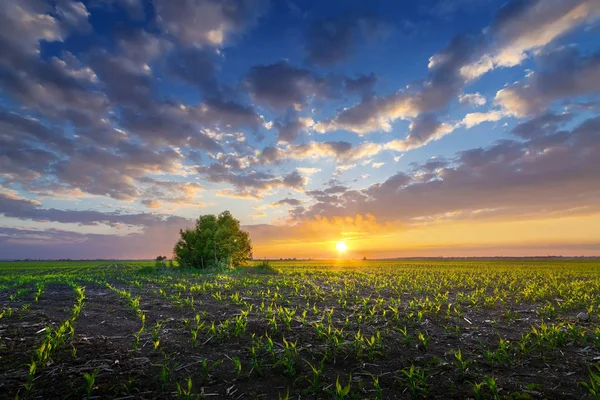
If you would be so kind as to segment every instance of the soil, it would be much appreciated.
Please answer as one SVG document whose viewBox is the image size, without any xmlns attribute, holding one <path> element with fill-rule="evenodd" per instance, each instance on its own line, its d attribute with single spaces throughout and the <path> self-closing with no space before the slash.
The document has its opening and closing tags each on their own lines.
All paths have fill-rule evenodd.
<svg viewBox="0 0 600 400">
<path fill-rule="evenodd" d="M 141 328 L 140 318 L 117 293 L 105 286 L 95 283 L 86 283 L 84 308 L 75 323 L 75 336 L 51 357 L 51 361 L 36 374 L 33 391 L 26 393 L 25 388 L 32 351 L 44 338 L 44 326 L 56 326 L 69 317 L 75 298 L 73 289 L 65 284 L 49 284 L 37 303 L 30 292 L 17 301 L 9 301 L 5 292 L 0 297 L 0 305 L 18 310 L 11 316 L 0 319 L 0 398 L 65 399 L 86 397 L 84 373 L 99 371 L 89 398 L 152 399 L 178 398 L 178 385 L 187 388 L 188 377 L 192 379 L 193 398 L 244 399 L 275 399 L 286 397 L 297 399 L 331 398 L 337 379 L 343 386 L 352 378 L 350 398 L 378 398 L 372 378 L 377 376 L 385 399 L 425 398 L 458 399 L 474 397 L 473 385 L 483 381 L 483 377 L 493 377 L 503 398 L 578 399 L 587 396 L 587 392 L 578 382 L 589 380 L 588 366 L 599 362 L 600 354 L 594 345 L 573 344 L 545 352 L 533 351 L 526 357 L 514 353 L 507 362 L 493 363 L 483 357 L 484 350 L 498 348 L 499 336 L 510 342 L 516 342 L 534 325 L 542 323 L 535 304 L 520 304 L 509 311 L 518 311 L 518 318 L 507 320 L 504 306 L 490 309 L 463 307 L 463 318 L 453 317 L 450 321 L 442 315 L 427 314 L 420 322 L 402 315 L 398 322 L 379 316 L 358 326 L 356 321 L 363 308 L 353 304 L 343 310 L 330 296 L 315 304 L 319 310 L 334 308 L 333 325 L 342 328 L 347 318 L 347 348 L 326 360 L 322 377 L 322 393 L 313 395 L 308 379 L 312 373 L 307 361 L 317 367 L 326 348 L 325 341 L 317 337 L 310 323 L 320 318 L 309 311 L 306 324 L 302 323 L 298 311 L 290 329 L 271 332 L 265 317 L 257 311 L 263 301 L 258 294 L 274 287 L 266 281 L 277 278 L 276 273 L 243 273 L 233 279 L 252 279 L 251 296 L 224 280 L 220 292 L 225 300 L 217 300 L 209 293 L 181 292 L 181 298 L 194 296 L 194 309 L 167 298 L 175 292 L 170 288 L 167 297 L 158 294 L 163 285 L 150 282 L 132 285 L 128 282 L 111 282 L 118 289 L 126 288 L 135 297 L 140 297 L 141 310 L 146 314 L 145 330 L 137 350 L 133 346 L 135 333 Z M 281 356 L 283 339 L 297 343 L 300 352 L 295 376 L 285 375 L 283 367 L 263 354 L 262 374 L 251 370 L 249 350 L 253 335 L 259 336 L 270 333 Z M 219 339 L 201 331 L 193 346 L 189 327 L 198 313 L 205 322 L 218 323 L 241 313 L 241 307 L 230 302 L 227 297 L 236 292 L 253 305 L 245 334 L 238 338 Z M 350 339 L 359 329 L 368 338 L 380 330 L 385 350 L 370 360 L 366 357 L 358 358 L 351 349 Z M 411 393 L 400 370 L 408 370 L 412 364 L 426 372 L 428 391 Z M 283 285 L 278 291 L 290 302 L 285 306 L 304 310 L 307 300 Z M 474 362 L 464 374 L 459 373 L 452 350 L 461 349 L 463 358 Z M 151 333 L 154 326 L 161 321 L 159 348 L 155 351 Z M 589 328 L 595 321 L 579 322 L 570 314 L 556 317 Z M 416 336 L 420 331 L 430 338 L 426 348 L 417 344 Z M 238 357 L 242 363 L 242 375 L 237 377 L 232 359 Z M 167 382 L 162 382 L 160 376 L 164 366 L 173 369 Z M 388 300 L 386 293 L 372 293 L 365 287 L 360 296 L 372 295 Z M 412 337 L 411 343 L 406 343 L 400 330 L 406 326 Z M 325 279 L 314 282 L 324 289 L 332 290 Z M 206 374 L 201 366 L 204 359 L 213 368 Z M 483 398 L 492 398 L 491 390 L 483 390 Z"/>
</svg>

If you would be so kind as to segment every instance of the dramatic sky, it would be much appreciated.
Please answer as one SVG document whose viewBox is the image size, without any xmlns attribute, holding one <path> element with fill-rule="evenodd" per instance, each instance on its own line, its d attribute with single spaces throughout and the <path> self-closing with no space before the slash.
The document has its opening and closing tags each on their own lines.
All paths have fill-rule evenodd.
<svg viewBox="0 0 600 400">
<path fill-rule="evenodd" d="M 321 0 L 9 0 L 0 2 L 0 258 L 147 258 L 170 253 L 180 228 L 191 225 L 197 216 L 230 210 L 251 234 L 255 257 L 336 257 L 335 243 L 343 239 L 350 248 L 346 257 L 521 255 L 600 255 L 600 0 L 424 0 L 420 1 L 364 0 L 325 1 Z"/>
</svg>

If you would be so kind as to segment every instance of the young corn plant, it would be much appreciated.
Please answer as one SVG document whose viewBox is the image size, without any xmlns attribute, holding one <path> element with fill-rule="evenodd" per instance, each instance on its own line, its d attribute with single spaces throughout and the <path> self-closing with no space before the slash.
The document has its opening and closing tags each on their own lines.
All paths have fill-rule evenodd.
<svg viewBox="0 0 600 400">
<path fill-rule="evenodd" d="M 234 370 L 236 374 L 236 380 L 240 380 L 241 378 L 245 377 L 243 373 L 243 367 L 241 361 L 238 357 L 231 357 L 231 360 L 234 366 Z"/>
<path fill-rule="evenodd" d="M 350 374 L 347 385 L 343 385 L 341 384 L 339 374 L 336 379 L 335 390 L 336 391 L 332 391 L 331 394 L 334 400 L 345 400 L 350 393 L 352 380 L 352 375 Z"/>
<path fill-rule="evenodd" d="M 208 361 L 204 358 L 203 358 L 201 364 L 200 362 L 201 369 L 200 373 L 201 381 L 201 385 L 205 385 L 208 384 L 210 376 L 211 371 L 215 369 L 217 367 L 222 364 L 223 360 L 219 360 L 209 365 Z"/>
<path fill-rule="evenodd" d="M 375 399 L 378 400 L 383 400 L 383 391 L 381 386 L 379 382 L 379 377 L 375 376 L 372 376 L 373 382 L 374 387 L 376 395 Z"/>
<path fill-rule="evenodd" d="M 483 398 L 483 387 L 485 383 L 486 382 L 480 382 L 478 383 L 474 383 L 472 387 L 473 387 L 474 396 L 475 400 L 482 400 Z"/>
<path fill-rule="evenodd" d="M 178 363 L 173 364 L 175 365 L 169 365 L 168 363 L 164 363 L 161 367 L 161 371 L 159 376 L 160 378 L 162 388 L 165 389 L 168 384 L 169 381 L 174 369 L 180 364 Z"/>
<path fill-rule="evenodd" d="M 364 340 L 366 345 L 368 356 L 370 361 L 374 361 L 378 356 L 383 354 L 383 341 L 379 331 L 376 331 L 375 335 L 371 336 L 371 338 Z"/>
<path fill-rule="evenodd" d="M 459 369 L 459 372 L 461 379 L 465 379 L 464 378 L 468 372 L 469 366 L 472 362 L 473 361 L 463 359 L 462 353 L 460 349 L 452 353 L 453 354 L 455 359 L 454 361 L 454 365 Z"/>
<path fill-rule="evenodd" d="M 596 366 L 597 373 L 593 372 L 590 368 L 589 373 L 589 382 L 579 382 L 579 385 L 585 388 L 593 399 L 600 400 L 600 376 L 598 373 L 600 373 L 600 367 Z"/>
<path fill-rule="evenodd" d="M 298 356 L 297 342 L 288 341 L 283 337 L 284 348 L 283 357 L 280 361 L 284 368 L 284 374 L 285 374 L 291 377 L 295 376 L 296 372 L 296 367 Z"/>
<path fill-rule="evenodd" d="M 410 368 L 401 370 L 399 371 L 402 375 L 404 385 L 408 388 L 411 398 L 416 399 L 425 398 L 428 392 L 427 378 L 426 374 L 424 370 L 420 368 L 415 368 L 413 363 Z"/>
<path fill-rule="evenodd" d="M 95 382 L 99 371 L 98 369 L 94 369 L 94 370 L 91 374 L 89 373 L 84 373 L 83 375 L 86 382 L 85 387 L 84 386 L 86 393 L 88 399 L 89 399 L 94 388 Z"/>
<path fill-rule="evenodd" d="M 320 362 L 319 367 L 317 367 L 306 360 L 305 361 L 311 370 L 312 375 L 310 379 L 305 377 L 309 382 L 311 386 L 311 391 L 313 395 L 314 395 L 316 399 L 321 392 L 321 376 L 323 372 L 325 359 L 324 357 Z"/>
<path fill-rule="evenodd" d="M 499 393 L 495 379 L 492 377 L 485 376 L 487 377 L 484 377 L 484 381 L 486 385 L 491 392 L 494 399 L 495 400 L 500 400 L 502 397 Z"/>
<path fill-rule="evenodd" d="M 192 398 L 192 387 L 193 385 L 191 377 L 188 377 L 186 386 L 182 385 L 178 382 L 176 383 L 178 399 L 187 400 L 191 400 Z"/>
<path fill-rule="evenodd" d="M 35 302 L 38 302 L 40 298 L 44 291 L 45 286 L 44 285 L 43 283 L 38 283 L 36 284 L 36 288 L 35 299 L 34 297 Z"/>
<path fill-rule="evenodd" d="M 423 350 L 423 351 L 427 351 L 430 338 L 428 335 L 422 332 L 418 332 L 417 337 L 419 344 L 419 348 Z"/>
</svg>

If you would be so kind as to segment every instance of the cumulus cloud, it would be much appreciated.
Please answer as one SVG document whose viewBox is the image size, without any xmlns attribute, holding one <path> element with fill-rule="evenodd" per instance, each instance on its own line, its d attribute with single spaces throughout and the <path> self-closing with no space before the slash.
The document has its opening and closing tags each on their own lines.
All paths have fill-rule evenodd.
<svg viewBox="0 0 600 400">
<path fill-rule="evenodd" d="M 454 126 L 444 122 L 440 122 L 434 114 L 424 114 L 413 121 L 410 125 L 409 135 L 405 139 L 399 140 L 393 140 L 386 143 L 384 147 L 387 149 L 399 151 L 408 151 L 422 146 L 432 141 L 438 140 L 452 132 L 454 130 Z"/>
<path fill-rule="evenodd" d="M 143 192 L 140 196 L 142 204 L 149 208 L 160 208 L 164 205 L 175 206 L 205 206 L 206 204 L 198 200 L 199 194 L 206 189 L 205 187 L 196 182 L 184 182 L 161 180 L 145 177 L 143 177 L 137 180 L 145 186 Z"/>
<path fill-rule="evenodd" d="M 360 75 L 354 78 L 347 77 L 344 81 L 345 89 L 348 93 L 358 94 L 363 97 L 370 96 L 374 94 L 374 87 L 377 81 L 377 76 L 373 73 L 366 75 Z"/>
<path fill-rule="evenodd" d="M 181 0 L 175 8 L 170 0 L 155 0 L 154 4 L 158 25 L 168 34 L 176 38 L 186 45 L 206 46 L 223 46 L 229 37 L 240 32 L 255 22 L 262 12 L 265 2 L 260 0 Z"/>
<path fill-rule="evenodd" d="M 547 115 L 543 118 L 534 119 L 517 126 L 514 131 L 519 140 L 504 140 L 486 148 L 477 148 L 459 153 L 454 160 L 433 160 L 416 166 L 412 173 L 400 172 L 381 183 L 374 184 L 360 192 L 352 191 L 324 198 L 300 214 L 300 218 L 314 215 L 331 216 L 349 216 L 365 212 L 373 214 L 378 220 L 387 221 L 401 220 L 410 223 L 422 216 L 435 215 L 456 218 L 516 217 L 522 215 L 543 217 L 551 213 L 559 213 L 574 209 L 589 213 L 598 211 L 595 199 L 600 195 L 597 172 L 600 167 L 600 119 L 590 118 L 569 131 L 558 129 L 570 119 L 560 115 Z M 494 211 L 480 212 L 484 209 Z"/>
<path fill-rule="evenodd" d="M 224 189 L 219 192 L 220 196 L 225 196 L 241 198 L 251 198 L 258 199 L 262 198 L 271 191 L 278 188 L 287 188 L 297 190 L 302 189 L 306 183 L 306 178 L 296 170 L 282 176 L 278 176 L 270 173 L 257 171 L 243 172 L 234 171 L 220 164 L 213 164 L 209 166 L 200 166 L 196 167 L 198 173 L 202 174 L 208 182 L 230 184 L 234 189 Z"/>
<path fill-rule="evenodd" d="M 315 130 L 321 133 L 338 130 L 346 130 L 362 135 L 370 132 L 391 131 L 393 122 L 401 118 L 411 120 L 424 113 L 430 113 L 447 105 L 450 100 L 459 94 L 462 89 L 469 81 L 482 75 L 497 66 L 510 66 L 518 64 L 526 57 L 527 52 L 542 49 L 557 38 L 574 29 L 597 19 L 600 15 L 600 4 L 594 0 L 578 0 L 570 2 L 556 0 L 546 1 L 524 1 L 514 0 L 506 5 L 498 14 L 488 29 L 476 35 L 461 35 L 454 38 L 445 49 L 430 58 L 428 75 L 425 79 L 395 93 L 387 96 L 369 96 L 353 106 L 346 108 L 331 118 L 318 122 L 315 126 Z M 516 89 L 504 91 L 497 101 L 512 108 L 513 113 L 517 114 L 516 108 L 526 105 L 520 100 L 524 97 Z"/>
<path fill-rule="evenodd" d="M 589 55 L 584 55 L 574 48 L 568 48 L 540 57 L 540 69 L 528 76 L 524 82 L 514 84 L 499 91 L 496 95 L 495 102 L 509 113 L 518 117 L 524 117 L 544 111 L 554 101 L 588 93 L 594 93 L 600 90 L 600 52 Z"/>
<path fill-rule="evenodd" d="M 528 53 L 542 48 L 561 36 L 578 27 L 597 20 L 600 16 L 600 4 L 595 0 L 574 0 L 570 1 L 554 0 L 535 0 L 531 1 L 512 1 L 506 4 L 500 11 L 489 29 L 489 34 L 492 39 L 491 47 L 476 62 L 463 66 L 460 71 L 468 80 L 476 78 L 497 67 L 511 67 L 519 64 L 526 58 Z"/>
<path fill-rule="evenodd" d="M 285 198 L 285 199 L 280 200 L 271 204 L 272 207 L 289 206 L 298 206 L 302 204 L 301 200 L 289 198 Z"/>
<path fill-rule="evenodd" d="M 303 117 L 292 111 L 280 122 L 275 122 L 273 126 L 277 131 L 278 142 L 293 143 L 300 133 L 315 125 L 313 119 L 309 117 Z"/>
<path fill-rule="evenodd" d="M 275 160 L 288 159 L 286 158 L 297 159 L 316 159 L 328 157 L 334 158 L 340 162 L 350 162 L 364 158 L 374 156 L 383 150 L 382 145 L 376 143 L 366 142 L 361 143 L 355 146 L 348 142 L 340 141 L 335 142 L 310 142 L 305 144 L 293 145 L 288 146 L 283 149 L 277 149 L 275 157 Z"/>
<path fill-rule="evenodd" d="M 193 85 L 202 93 L 214 98 L 219 95 L 219 90 L 215 75 L 216 71 L 214 58 L 215 53 L 193 47 L 179 50 L 171 55 L 168 60 L 168 71 L 177 79 L 189 84 Z"/>
<path fill-rule="evenodd" d="M 92 29 L 88 21 L 88 17 L 91 15 L 88 11 L 85 5 L 81 2 L 69 0 L 59 0 L 56 5 L 55 10 L 58 17 L 65 25 L 71 28 L 86 32 Z"/>
<path fill-rule="evenodd" d="M 464 104 L 470 105 L 476 107 L 482 106 L 486 104 L 486 98 L 482 95 L 479 93 L 471 93 L 467 94 L 463 94 L 459 95 L 459 103 Z"/>
<path fill-rule="evenodd" d="M 573 114 L 567 113 L 559 114 L 547 113 L 530 119 L 517 125 L 512 129 L 512 133 L 524 139 L 530 139 L 543 136 L 550 136 L 553 132 L 557 131 L 559 127 L 573 118 Z"/>
<path fill-rule="evenodd" d="M 7 217 L 37 221 L 46 221 L 62 223 L 72 223 L 84 225 L 92 225 L 105 224 L 113 226 L 128 225 L 146 227 L 152 226 L 168 220 L 177 220 L 186 224 L 187 219 L 177 217 L 146 213 L 130 214 L 124 214 L 115 212 L 107 213 L 89 210 L 64 210 L 52 208 L 48 209 L 41 207 L 40 203 L 34 200 L 24 198 L 4 190 L 0 192 L 0 214 Z"/>
<path fill-rule="evenodd" d="M 487 112 L 468 113 L 463 119 L 461 123 L 466 127 L 471 128 L 484 122 L 495 122 L 500 120 L 506 117 L 506 113 L 498 110 L 491 110 Z"/>
<path fill-rule="evenodd" d="M 460 92 L 465 82 L 464 78 L 460 75 L 459 69 L 473 58 L 477 51 L 482 45 L 481 37 L 477 36 L 459 36 L 453 39 L 446 48 L 439 53 L 431 57 L 429 65 L 429 76 L 421 82 L 387 96 L 371 96 L 364 98 L 354 106 L 344 109 L 332 118 L 320 122 L 315 125 L 315 130 L 322 133 L 335 130 L 346 130 L 362 135 L 372 132 L 382 131 L 387 132 L 391 131 L 393 122 L 399 119 L 413 119 L 424 113 L 430 113 L 443 107 Z"/>
<path fill-rule="evenodd" d="M 305 106 L 310 99 L 330 99 L 338 96 L 343 87 L 343 81 L 333 76 L 322 77 L 307 69 L 295 67 L 286 61 L 280 61 L 273 64 L 256 66 L 251 69 L 245 78 L 244 85 L 254 101 L 279 110 L 292 106 Z"/>
</svg>

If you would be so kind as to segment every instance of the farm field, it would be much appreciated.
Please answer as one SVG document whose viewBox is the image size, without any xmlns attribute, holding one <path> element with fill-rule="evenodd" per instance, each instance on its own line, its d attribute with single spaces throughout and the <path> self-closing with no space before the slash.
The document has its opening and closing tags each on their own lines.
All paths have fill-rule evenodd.
<svg viewBox="0 0 600 400">
<path fill-rule="evenodd" d="M 154 268 L 154 262 L 0 262 L 0 398 L 92 398 L 355 399 L 466 398 L 483 399 L 566 399 L 597 398 L 600 394 L 599 362 L 600 358 L 600 260 L 442 260 L 361 261 L 353 260 L 256 262 L 247 268 L 219 273 L 201 273 L 169 268 Z"/>
</svg>

